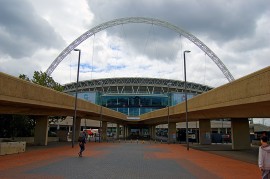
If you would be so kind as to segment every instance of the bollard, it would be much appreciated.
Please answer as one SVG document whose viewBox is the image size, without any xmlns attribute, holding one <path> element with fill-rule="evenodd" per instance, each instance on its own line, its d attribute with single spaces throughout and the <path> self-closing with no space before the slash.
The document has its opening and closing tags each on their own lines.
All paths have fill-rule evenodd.
<svg viewBox="0 0 270 179">
<path fill-rule="evenodd" d="M 138 138 L 137 140 L 137 145 L 138 143 Z"/>
</svg>

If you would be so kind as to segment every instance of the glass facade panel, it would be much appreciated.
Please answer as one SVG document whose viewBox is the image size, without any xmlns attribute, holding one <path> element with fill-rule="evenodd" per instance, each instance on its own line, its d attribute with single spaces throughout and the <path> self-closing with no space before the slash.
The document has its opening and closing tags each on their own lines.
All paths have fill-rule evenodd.
<svg viewBox="0 0 270 179">
<path fill-rule="evenodd" d="M 145 113 L 152 112 L 152 111 L 167 107 L 168 103 L 168 98 L 169 100 L 169 105 L 175 105 L 179 103 L 181 103 L 185 101 L 185 93 L 173 93 L 167 94 L 139 95 L 107 95 L 109 94 L 102 95 L 101 93 L 93 92 L 79 92 L 78 97 L 96 104 L 101 104 L 106 107 L 111 109 L 125 114 L 129 116 L 138 116 Z M 187 95 L 189 99 L 195 96 L 195 94 L 190 93 Z M 71 95 L 75 96 L 75 93 Z"/>
<path fill-rule="evenodd" d="M 81 99 L 83 99 L 92 103 L 96 103 L 96 92 L 78 92 L 77 94 L 78 96 L 77 97 Z M 73 96 L 75 96 L 75 93 L 70 94 Z"/>
<path fill-rule="evenodd" d="M 114 96 L 110 95 L 103 95 L 102 98 L 102 105 L 115 110 L 119 112 L 121 112 L 129 116 L 138 116 L 145 113 L 150 112 L 156 109 L 160 109 L 166 107 L 168 103 L 168 96 L 166 95 L 149 95 L 145 96 L 141 95 L 140 96 L 122 95 Z"/>
<path fill-rule="evenodd" d="M 171 102 L 173 106 L 174 105 L 181 103 L 185 101 L 185 93 L 172 93 L 172 98 Z M 188 94 L 187 95 L 187 99 L 189 99 L 197 95 L 195 94 L 190 93 Z"/>
<path fill-rule="evenodd" d="M 118 108 L 118 112 L 125 113 L 123 114 L 128 114 L 128 108 L 125 108 L 121 107 L 123 108 Z"/>
<path fill-rule="evenodd" d="M 129 114 L 127 115 L 132 116 L 138 116 L 139 114 L 139 109 L 137 108 L 129 108 Z"/>
</svg>

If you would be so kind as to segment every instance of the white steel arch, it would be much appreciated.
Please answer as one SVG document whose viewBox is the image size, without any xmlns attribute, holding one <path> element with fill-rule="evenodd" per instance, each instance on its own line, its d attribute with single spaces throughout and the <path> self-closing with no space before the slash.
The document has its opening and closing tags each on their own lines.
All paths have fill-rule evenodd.
<svg viewBox="0 0 270 179">
<path fill-rule="evenodd" d="M 229 82 L 233 81 L 235 79 L 234 78 L 227 68 L 223 63 L 211 49 L 210 49 L 202 42 L 196 37 L 190 33 L 185 31 L 182 29 L 168 22 L 157 19 L 152 18 L 140 17 L 131 17 L 127 18 L 122 18 L 111 20 L 94 27 L 86 32 L 80 36 L 64 49 L 52 63 L 46 71 L 47 75 L 51 76 L 51 74 L 64 58 L 81 43 L 96 33 L 108 28 L 111 27 L 124 24 L 135 23 L 153 24 L 155 25 L 164 27 L 172 30 L 182 35 L 188 39 L 196 45 L 203 51 L 212 59 L 222 72 Z"/>
</svg>

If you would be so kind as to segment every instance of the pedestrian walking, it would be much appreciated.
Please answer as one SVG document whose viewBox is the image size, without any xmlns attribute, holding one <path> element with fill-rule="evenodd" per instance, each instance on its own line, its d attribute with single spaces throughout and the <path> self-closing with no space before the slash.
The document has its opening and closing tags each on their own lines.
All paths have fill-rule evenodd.
<svg viewBox="0 0 270 179">
<path fill-rule="evenodd" d="M 80 149 L 79 154 L 78 152 L 79 157 L 82 157 L 82 154 L 85 149 L 86 140 L 86 136 L 85 131 L 84 131 L 81 136 L 80 136 L 78 140 Z"/>
<path fill-rule="evenodd" d="M 270 145 L 267 143 L 268 139 L 266 135 L 265 135 L 260 138 L 261 140 L 261 147 L 260 145 L 259 149 L 258 164 L 260 169 L 262 173 L 262 179 L 270 179 Z"/>
</svg>

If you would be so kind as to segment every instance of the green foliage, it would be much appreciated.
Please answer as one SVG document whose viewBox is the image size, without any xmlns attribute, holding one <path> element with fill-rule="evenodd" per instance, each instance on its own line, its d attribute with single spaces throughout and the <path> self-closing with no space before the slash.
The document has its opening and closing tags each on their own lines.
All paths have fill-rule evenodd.
<svg viewBox="0 0 270 179">
<path fill-rule="evenodd" d="M 66 119 L 66 116 L 49 116 L 49 121 L 50 125 L 52 123 L 60 122 Z"/>
<path fill-rule="evenodd" d="M 64 87 L 60 84 L 54 81 L 52 77 L 48 76 L 46 72 L 39 71 L 35 71 L 33 77 L 33 79 L 31 81 L 36 84 L 51 88 L 58 91 L 62 92 L 64 89 Z M 30 80 L 26 75 L 22 74 L 21 75 L 20 73 L 19 78 L 24 79 L 28 81 L 30 81 Z"/>
<path fill-rule="evenodd" d="M 23 79 L 30 82 L 30 79 L 24 74 L 20 74 L 19 77 L 21 79 Z"/>
<path fill-rule="evenodd" d="M 20 137 L 30 137 L 34 135 L 35 120 L 29 117 L 30 116 L 14 115 L 0 115 L 0 136 L 1 138 Z"/>
</svg>

